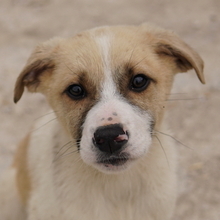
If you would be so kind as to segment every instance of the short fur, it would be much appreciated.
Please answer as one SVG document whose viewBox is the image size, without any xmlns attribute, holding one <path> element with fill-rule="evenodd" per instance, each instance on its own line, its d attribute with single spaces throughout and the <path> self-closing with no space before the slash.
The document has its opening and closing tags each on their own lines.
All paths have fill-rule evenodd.
<svg viewBox="0 0 220 220">
<path fill-rule="evenodd" d="M 194 68 L 200 80 L 204 84 L 203 67 L 203 61 L 197 53 L 172 32 L 147 24 L 139 26 L 128 26 L 102 27 L 83 32 L 70 39 L 55 38 L 38 46 L 32 54 L 16 82 L 14 100 L 18 102 L 26 86 L 30 92 L 40 92 L 45 95 L 54 112 L 43 117 L 34 125 L 32 131 L 23 141 L 17 151 L 13 165 L 5 174 L 0 190 L 0 220 L 6 220 L 104 220 L 166 220 L 170 219 L 174 208 L 176 195 L 176 149 L 171 139 L 162 133 L 167 133 L 167 127 L 163 120 L 165 103 L 171 88 L 175 73 L 184 72 Z M 111 165 L 107 157 L 94 146 L 94 132 L 101 126 L 120 124 L 126 131 L 128 142 L 122 152 L 128 160 L 122 165 Z M 131 78 L 138 74 L 143 74 L 151 79 L 149 86 L 142 92 L 134 92 L 130 86 Z M 74 84 L 81 85 L 86 91 L 85 97 L 78 100 L 71 99 L 67 94 L 67 88 Z"/>
</svg>

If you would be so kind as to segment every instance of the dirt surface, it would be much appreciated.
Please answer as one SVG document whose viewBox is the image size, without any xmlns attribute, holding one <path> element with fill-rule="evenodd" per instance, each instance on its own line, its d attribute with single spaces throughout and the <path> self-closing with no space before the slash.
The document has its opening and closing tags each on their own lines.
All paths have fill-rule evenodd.
<svg viewBox="0 0 220 220">
<path fill-rule="evenodd" d="M 177 142 L 177 147 L 179 151 L 179 195 L 174 220 L 220 220 L 220 115 L 220 11 L 220 0 L 214 0 L 154 0 L 80 0 L 0 0 L 0 7 L 0 139 L 0 174 L 10 163 L 17 143 L 30 128 L 31 124 L 39 117 L 45 114 L 47 107 L 45 100 L 41 95 L 26 93 L 20 102 L 16 105 L 12 102 L 14 82 L 25 63 L 31 51 L 38 43 L 55 36 L 69 37 L 80 31 L 89 28 L 102 25 L 131 24 L 138 24 L 148 21 L 176 31 L 183 39 L 198 51 L 205 61 L 206 86 L 200 84 L 194 72 L 177 75 L 172 93 L 168 102 L 168 120 L 173 131 L 173 136 L 182 142 L 185 146 Z"/>
</svg>

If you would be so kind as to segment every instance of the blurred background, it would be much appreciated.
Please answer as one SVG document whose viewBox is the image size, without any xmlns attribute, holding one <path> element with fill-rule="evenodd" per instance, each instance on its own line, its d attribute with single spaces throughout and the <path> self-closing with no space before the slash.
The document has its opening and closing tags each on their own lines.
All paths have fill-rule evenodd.
<svg viewBox="0 0 220 220">
<path fill-rule="evenodd" d="M 205 69 L 206 85 L 201 84 L 193 71 L 177 75 L 168 104 L 169 113 L 167 119 L 175 138 L 181 141 L 184 145 L 177 142 L 177 147 L 179 151 L 179 182 L 178 186 L 179 192 L 175 214 L 173 220 L 220 220 L 220 0 L 214 0 L 136 0 L 4 0 L 0 0 L 0 7 L 0 176 L 11 162 L 16 145 L 25 135 L 35 120 L 46 113 L 48 107 L 43 97 L 39 94 L 31 94 L 25 93 L 21 100 L 16 106 L 13 102 L 13 88 L 16 78 L 21 70 L 34 47 L 39 43 L 55 36 L 68 37 L 72 36 L 78 32 L 86 29 L 102 25 L 137 24 L 148 21 L 175 31 L 202 56 L 205 62 Z"/>
</svg>

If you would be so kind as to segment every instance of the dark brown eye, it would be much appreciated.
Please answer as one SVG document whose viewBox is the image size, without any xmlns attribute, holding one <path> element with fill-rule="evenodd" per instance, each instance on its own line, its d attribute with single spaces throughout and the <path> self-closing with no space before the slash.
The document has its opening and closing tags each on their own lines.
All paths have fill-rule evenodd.
<svg viewBox="0 0 220 220">
<path fill-rule="evenodd" d="M 86 95 L 86 93 L 83 87 L 77 84 L 72 84 L 74 85 L 71 85 L 67 88 L 66 93 L 69 97 L 75 100 L 83 99 Z"/>
<path fill-rule="evenodd" d="M 151 78 L 149 78 L 143 74 L 139 74 L 135 76 L 134 76 L 131 81 L 130 85 L 130 89 L 133 91 L 137 92 L 141 92 L 145 90 L 148 86 L 149 85 L 151 80 L 149 79 Z"/>
</svg>

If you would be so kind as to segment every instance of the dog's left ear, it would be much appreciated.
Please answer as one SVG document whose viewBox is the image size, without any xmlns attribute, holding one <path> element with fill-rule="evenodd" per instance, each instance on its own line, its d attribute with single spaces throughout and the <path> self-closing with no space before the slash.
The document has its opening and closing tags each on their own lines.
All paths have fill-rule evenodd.
<svg viewBox="0 0 220 220">
<path fill-rule="evenodd" d="M 62 39 L 58 38 L 54 38 L 54 39 L 48 41 L 36 47 L 36 48 L 28 60 L 27 63 L 17 79 L 14 90 L 14 102 L 17 103 L 20 99 L 24 91 L 24 87 L 26 86 L 30 92 L 37 92 L 40 85 L 40 78 L 43 74 L 50 73 L 52 72 L 55 67 L 54 56 L 55 53 L 59 44 L 59 43 Z"/>
<path fill-rule="evenodd" d="M 170 31 L 164 30 L 159 28 L 155 28 L 154 32 L 156 36 L 155 48 L 156 52 L 160 56 L 164 56 L 164 58 L 168 58 L 168 61 L 173 63 L 174 65 L 174 72 L 177 73 L 181 72 L 185 72 L 193 68 L 196 72 L 198 77 L 201 82 L 201 83 L 205 84 L 205 80 L 203 72 L 204 65 L 203 61 L 197 52 L 196 52 L 188 45 L 180 39 L 177 35 Z"/>
</svg>

